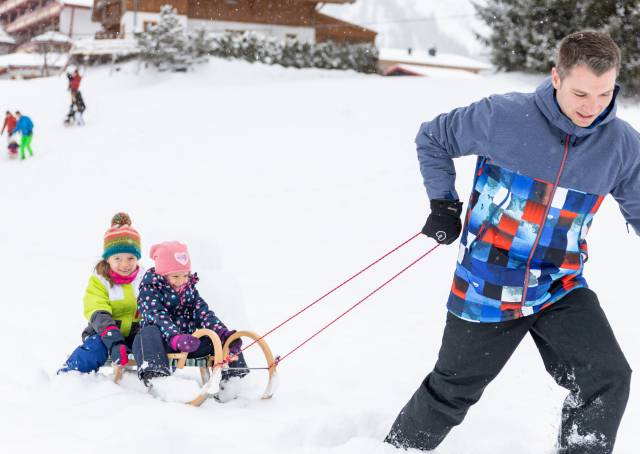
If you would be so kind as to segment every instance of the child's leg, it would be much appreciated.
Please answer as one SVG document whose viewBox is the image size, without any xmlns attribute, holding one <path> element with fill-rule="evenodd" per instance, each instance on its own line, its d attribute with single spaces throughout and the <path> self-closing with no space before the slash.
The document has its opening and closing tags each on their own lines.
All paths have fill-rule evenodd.
<svg viewBox="0 0 640 454">
<path fill-rule="evenodd" d="M 22 135 L 24 136 L 21 136 L 20 149 L 20 158 L 21 160 L 25 159 L 25 154 L 24 154 L 26 143 L 26 136 Z"/>
<path fill-rule="evenodd" d="M 33 134 L 29 134 L 27 137 L 26 143 L 26 147 L 31 157 L 32 155 L 33 157 L 33 151 L 31 147 L 32 137 L 33 139 Z"/>
<path fill-rule="evenodd" d="M 99 335 L 96 334 L 88 337 L 84 340 L 83 344 L 76 348 L 69 357 L 63 367 L 57 373 L 74 370 L 85 373 L 96 371 L 107 362 L 108 352 Z"/>
<path fill-rule="evenodd" d="M 133 343 L 133 351 L 136 362 L 138 366 L 138 376 L 142 379 L 145 374 L 151 374 L 155 376 L 167 376 L 171 374 L 164 341 L 158 327 L 154 325 L 150 325 L 141 328 L 139 332 L 135 337 Z"/>
</svg>

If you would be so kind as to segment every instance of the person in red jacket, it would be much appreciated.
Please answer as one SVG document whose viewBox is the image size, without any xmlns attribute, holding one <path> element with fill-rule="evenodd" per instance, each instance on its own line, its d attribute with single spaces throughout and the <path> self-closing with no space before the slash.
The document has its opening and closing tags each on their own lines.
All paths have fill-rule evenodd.
<svg viewBox="0 0 640 454">
<path fill-rule="evenodd" d="M 79 91 L 80 83 L 82 78 L 80 75 L 78 70 L 76 69 L 73 74 L 68 73 L 67 76 L 69 80 L 69 90 L 71 91 L 72 95 L 76 93 L 75 92 Z"/>
<path fill-rule="evenodd" d="M 10 111 L 7 111 L 6 114 L 2 129 L 0 132 L 1 136 L 4 132 L 6 127 L 7 133 L 7 144 L 10 157 L 17 157 L 17 143 L 12 136 L 12 134 L 15 129 L 18 120 L 14 117 Z"/>
<path fill-rule="evenodd" d="M 10 111 L 6 111 L 6 114 L 2 129 L 0 132 L 0 136 L 4 133 L 5 127 L 7 130 L 7 134 L 8 138 L 10 137 L 14 130 L 17 123 L 17 121 Z"/>
</svg>

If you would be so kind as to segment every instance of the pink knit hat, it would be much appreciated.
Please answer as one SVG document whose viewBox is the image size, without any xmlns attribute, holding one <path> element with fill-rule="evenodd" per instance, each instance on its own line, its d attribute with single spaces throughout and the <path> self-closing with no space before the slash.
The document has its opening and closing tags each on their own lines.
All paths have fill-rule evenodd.
<svg viewBox="0 0 640 454">
<path fill-rule="evenodd" d="M 191 268 L 191 263 L 189 254 L 186 245 L 177 241 L 170 241 L 153 245 L 150 250 L 150 257 L 155 261 L 155 272 L 163 276 L 173 273 L 190 272 Z"/>
</svg>

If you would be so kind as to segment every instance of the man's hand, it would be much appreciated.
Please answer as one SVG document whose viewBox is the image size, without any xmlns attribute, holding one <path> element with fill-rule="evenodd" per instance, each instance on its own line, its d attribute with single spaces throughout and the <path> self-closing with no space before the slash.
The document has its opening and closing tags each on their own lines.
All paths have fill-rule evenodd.
<svg viewBox="0 0 640 454">
<path fill-rule="evenodd" d="M 423 234 L 434 239 L 440 244 L 448 245 L 454 242 L 460 234 L 462 227 L 460 216 L 462 211 L 462 202 L 455 200 L 434 199 L 430 201 L 431 212 L 422 230 Z"/>
</svg>

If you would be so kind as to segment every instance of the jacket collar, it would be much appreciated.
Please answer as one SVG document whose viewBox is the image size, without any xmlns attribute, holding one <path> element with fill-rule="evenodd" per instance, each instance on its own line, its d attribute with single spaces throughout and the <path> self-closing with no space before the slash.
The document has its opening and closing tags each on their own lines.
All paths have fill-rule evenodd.
<svg viewBox="0 0 640 454">
<path fill-rule="evenodd" d="M 620 90 L 620 86 L 616 84 L 613 97 L 610 104 L 607 108 L 605 116 L 595 121 L 599 121 L 594 127 L 588 128 L 581 127 L 575 124 L 565 115 L 561 111 L 555 97 L 555 90 L 551 82 L 551 77 L 547 77 L 537 88 L 535 92 L 535 102 L 538 108 L 551 124 L 568 134 L 577 137 L 586 137 L 616 118 L 616 102 L 617 96 Z"/>
</svg>

